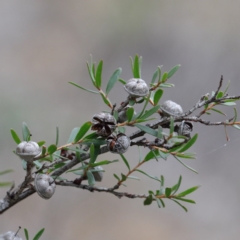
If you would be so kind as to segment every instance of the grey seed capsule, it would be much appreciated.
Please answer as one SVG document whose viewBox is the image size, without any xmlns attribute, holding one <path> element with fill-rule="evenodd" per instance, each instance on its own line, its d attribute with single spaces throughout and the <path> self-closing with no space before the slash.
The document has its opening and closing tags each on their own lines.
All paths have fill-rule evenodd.
<svg viewBox="0 0 240 240">
<path fill-rule="evenodd" d="M 37 174 L 34 181 L 35 185 L 35 188 L 39 196 L 43 198 L 43 199 L 47 199 L 51 198 L 55 191 L 56 185 L 52 177 L 46 174 Z"/>
<path fill-rule="evenodd" d="M 26 161 L 33 161 L 33 159 L 41 155 L 41 149 L 37 143 L 32 141 L 26 142 L 25 140 L 18 145 L 16 149 L 16 153 L 18 156 Z"/>
<path fill-rule="evenodd" d="M 116 120 L 112 115 L 108 113 L 102 113 L 104 112 L 97 114 L 96 114 L 93 116 L 92 121 L 92 127 L 91 129 L 96 131 L 96 133 L 100 136 L 106 137 L 112 134 L 112 133 L 116 128 Z"/>
<path fill-rule="evenodd" d="M 178 104 L 170 100 L 168 100 L 164 102 L 160 107 L 160 108 L 162 112 L 163 116 L 167 117 L 172 116 L 178 116 L 182 114 L 183 114 L 183 110 L 181 106 Z"/>
<path fill-rule="evenodd" d="M 107 142 L 107 146 L 110 152 L 112 153 L 121 154 L 126 152 L 130 145 L 130 141 L 129 137 L 122 133 L 120 133 L 116 136 L 112 136 L 108 137 Z"/>
<path fill-rule="evenodd" d="M 149 94 L 149 89 L 145 81 L 141 79 L 133 78 L 129 80 L 128 80 L 126 84 L 124 85 L 124 89 L 128 92 L 130 96 L 135 97 L 143 97 Z"/>
</svg>

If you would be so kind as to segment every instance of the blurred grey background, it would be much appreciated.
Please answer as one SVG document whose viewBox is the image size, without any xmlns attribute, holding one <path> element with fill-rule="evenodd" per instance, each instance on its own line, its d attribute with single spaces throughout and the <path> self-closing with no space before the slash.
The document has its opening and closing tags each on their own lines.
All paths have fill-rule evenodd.
<svg viewBox="0 0 240 240">
<path fill-rule="evenodd" d="M 197 102 L 200 96 L 217 88 L 221 73 L 224 77 L 224 87 L 230 79 L 231 83 L 229 91 L 230 95 L 239 95 L 240 83 L 240 64 L 239 1 L 208 0 L 194 1 L 187 0 L 177 1 L 134 1 L 130 0 L 70 1 L 0 1 L 0 110 L 1 114 L 0 127 L 0 169 L 15 169 L 13 173 L 1 177 L 1 181 L 13 180 L 18 184 L 24 177 L 20 159 L 12 153 L 16 146 L 11 138 L 9 129 L 14 128 L 20 135 L 22 122 L 26 121 L 32 132 L 34 141 L 46 140 L 48 145 L 55 142 L 55 127 L 60 127 L 60 144 L 65 143 L 72 129 L 91 119 L 93 114 L 107 109 L 99 97 L 80 90 L 67 83 L 72 81 L 88 88 L 92 87 L 87 71 L 86 63 L 91 53 L 95 61 L 104 60 L 103 80 L 105 85 L 113 71 L 119 67 L 123 68 L 122 78 L 128 80 L 131 76 L 129 56 L 137 54 L 143 56 L 142 78 L 149 82 L 158 65 L 164 65 L 163 70 L 168 71 L 178 63 L 182 66 L 170 81 L 176 88 L 166 89 L 163 99 L 171 99 L 181 104 L 186 111 Z M 190 197 L 197 201 L 196 205 L 185 204 L 189 210 L 188 214 L 172 202 L 166 201 L 166 209 L 160 209 L 154 204 L 148 207 L 143 207 L 142 200 L 118 199 L 110 194 L 92 193 L 78 189 L 58 187 L 52 199 L 48 201 L 39 198 L 36 194 L 18 204 L 0 216 L 0 233 L 17 229 L 19 225 L 29 230 L 31 237 L 42 228 L 46 228 L 42 239 L 81 239 L 88 240 L 103 239 L 107 240 L 134 239 L 196 240 L 209 239 L 213 240 L 238 239 L 240 234 L 239 148 L 240 132 L 228 127 L 228 133 L 231 140 L 226 147 L 222 147 L 226 141 L 223 127 L 206 127 L 195 123 L 195 132 L 199 132 L 199 139 L 192 149 L 197 153 L 198 159 L 184 161 L 199 171 L 198 175 L 191 172 L 170 157 L 167 161 L 150 162 L 143 168 L 153 175 L 165 175 L 167 186 L 172 186 L 181 174 L 183 177 L 182 189 L 201 184 L 201 188 Z M 119 190 L 137 193 L 146 193 L 150 189 L 154 190 L 159 187 L 157 183 L 140 175 L 142 182 L 129 180 L 128 187 Z M 111 173 L 127 172 L 122 161 L 114 165 L 106 167 L 105 179 L 99 186 L 111 187 L 116 182 Z M 127 95 L 119 82 L 109 96 L 113 102 L 119 103 L 125 99 Z M 126 154 L 133 167 L 138 160 L 134 148 Z M 99 160 L 107 159 L 112 160 L 118 156 L 109 154 L 100 156 Z M 209 118 L 204 119 L 225 120 L 222 116 L 214 114 Z M 7 189 L 0 188 L 0 193 L 3 198 Z M 227 111 L 229 117 L 233 116 L 233 108 Z"/>
</svg>

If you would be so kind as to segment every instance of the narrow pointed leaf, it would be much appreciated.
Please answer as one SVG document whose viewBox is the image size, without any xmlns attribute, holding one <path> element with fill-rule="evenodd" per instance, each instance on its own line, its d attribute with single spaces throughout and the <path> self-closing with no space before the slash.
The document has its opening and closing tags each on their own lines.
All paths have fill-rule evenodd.
<svg viewBox="0 0 240 240">
<path fill-rule="evenodd" d="M 163 90 L 161 89 L 159 89 L 155 92 L 153 100 L 155 106 L 156 105 L 157 105 L 163 94 Z"/>
<path fill-rule="evenodd" d="M 87 66 L 90 77 L 94 86 L 96 85 L 95 80 L 95 79 L 92 66 L 92 60 L 91 58 L 90 65 L 87 61 Z"/>
<path fill-rule="evenodd" d="M 158 133 L 157 131 L 149 127 L 141 125 L 137 123 L 133 125 L 139 128 L 139 129 L 153 136 L 157 137 Z"/>
<path fill-rule="evenodd" d="M 153 199 L 152 195 L 149 195 L 144 201 L 144 205 L 147 206 L 145 205 L 150 205 L 152 203 Z"/>
<path fill-rule="evenodd" d="M 240 126 L 239 126 L 235 124 L 231 126 L 233 126 L 233 127 L 239 130 L 240 130 Z"/>
<path fill-rule="evenodd" d="M 198 137 L 198 134 L 196 134 L 182 147 L 179 151 L 179 152 L 183 152 L 189 149 L 196 141 Z"/>
<path fill-rule="evenodd" d="M 141 170 L 137 169 L 135 171 L 139 172 L 145 175 L 150 178 L 159 182 L 161 182 L 156 176 L 152 176 Z"/>
<path fill-rule="evenodd" d="M 159 152 L 156 148 L 155 150 L 152 150 L 145 156 L 144 161 L 146 162 L 154 158 L 156 157 L 154 156 L 159 156 Z"/>
<path fill-rule="evenodd" d="M 187 208 L 177 201 L 173 199 L 170 200 L 172 200 L 185 210 L 187 212 L 188 212 Z"/>
<path fill-rule="evenodd" d="M 88 171 L 87 172 L 88 184 L 91 186 L 95 185 L 95 179 L 91 171 L 90 170 Z"/>
<path fill-rule="evenodd" d="M 182 178 L 181 174 L 180 176 L 177 184 L 172 187 L 172 195 L 174 195 L 178 190 L 181 184 Z"/>
<path fill-rule="evenodd" d="M 76 138 L 76 136 L 80 129 L 81 128 L 77 127 L 73 129 L 71 133 L 67 142 L 68 143 L 73 143 L 75 138 Z"/>
<path fill-rule="evenodd" d="M 129 179 L 138 180 L 140 180 L 138 177 L 130 175 L 131 176 L 126 177 Z"/>
<path fill-rule="evenodd" d="M 48 149 L 48 154 L 52 154 L 57 150 L 57 146 L 54 144 L 53 144 L 49 146 Z"/>
<path fill-rule="evenodd" d="M 101 88 L 102 76 L 102 72 L 103 62 L 102 59 L 99 63 L 97 68 L 95 80 L 96 80 L 96 86 L 99 90 Z"/>
<path fill-rule="evenodd" d="M 74 140 L 75 144 L 77 142 L 84 137 L 85 134 L 87 133 L 91 126 L 92 125 L 91 122 L 87 122 L 83 124 L 79 130 Z"/>
<path fill-rule="evenodd" d="M 211 110 L 225 116 L 228 116 L 226 114 L 219 110 L 214 108 L 209 109 Z"/>
<path fill-rule="evenodd" d="M 37 240 L 40 239 L 40 238 L 42 235 L 45 229 L 44 228 L 42 229 L 37 233 L 33 239 L 33 240 Z"/>
<path fill-rule="evenodd" d="M 141 60 L 140 60 L 138 55 L 136 55 L 134 59 L 133 72 L 134 79 L 135 78 L 141 78 Z"/>
<path fill-rule="evenodd" d="M 130 172 L 130 166 L 127 160 L 124 156 L 123 154 L 120 154 L 121 157 L 128 169 Z"/>
<path fill-rule="evenodd" d="M 115 174 L 113 174 L 114 177 L 119 181 L 120 181 L 120 178 Z"/>
<path fill-rule="evenodd" d="M 197 186 L 190 188 L 178 194 L 177 193 L 177 197 L 183 197 L 197 190 L 200 186 Z"/>
<path fill-rule="evenodd" d="M 124 85 L 127 83 L 126 81 L 122 79 L 118 79 L 118 81 Z"/>
<path fill-rule="evenodd" d="M 127 109 L 126 113 L 128 120 L 129 123 L 132 119 L 134 115 L 134 108 L 131 107 Z"/>
<path fill-rule="evenodd" d="M 161 82 L 163 83 L 167 80 L 168 74 L 166 71 L 162 76 Z M 164 84 L 161 84 L 161 88 L 163 85 Z"/>
<path fill-rule="evenodd" d="M 181 161 L 178 157 L 173 155 L 176 160 L 177 158 L 177 162 L 178 161 L 188 169 L 196 173 L 198 173 L 196 170 L 190 167 Z"/>
<path fill-rule="evenodd" d="M 101 165 L 105 165 L 117 162 L 119 162 L 119 160 L 115 159 L 117 160 L 111 160 L 113 161 L 106 160 L 98 162 L 91 164 L 92 167 L 101 166 Z"/>
<path fill-rule="evenodd" d="M 155 106 L 152 108 L 146 111 L 145 112 L 141 117 L 141 119 L 145 119 L 151 116 L 155 113 L 157 112 L 160 107 L 158 104 L 157 106 Z"/>
<path fill-rule="evenodd" d="M 168 199 L 171 194 L 171 188 L 166 188 L 165 191 L 165 195 Z"/>
<path fill-rule="evenodd" d="M 58 145 L 59 137 L 59 129 L 60 128 L 56 127 L 56 142 L 55 140 L 56 147 Z"/>
<path fill-rule="evenodd" d="M 99 92 L 92 90 L 82 87 L 79 85 L 73 82 L 67 82 L 70 83 L 72 85 L 77 87 L 81 89 L 95 94 L 99 94 Z"/>
<path fill-rule="evenodd" d="M 168 78 L 169 79 L 170 78 L 174 75 L 181 65 L 177 65 L 171 69 L 168 73 L 167 79 Z"/>
<path fill-rule="evenodd" d="M 30 134 L 31 136 L 30 131 L 28 128 L 26 123 L 24 121 L 22 124 L 22 132 L 23 140 L 25 141 L 29 141 L 30 139 Z"/>
<path fill-rule="evenodd" d="M 106 95 L 108 95 L 111 90 L 114 86 L 118 80 L 120 81 L 119 77 L 122 71 L 121 67 L 120 69 L 119 67 L 112 75 L 110 78 L 110 80 L 108 82 L 106 89 Z"/>
<path fill-rule="evenodd" d="M 8 169 L 8 170 L 1 171 L 0 174 L 1 175 L 7 174 L 13 172 L 13 170 L 12 169 Z"/>
<path fill-rule="evenodd" d="M 16 132 L 12 129 L 11 130 L 10 129 L 11 133 L 13 139 L 16 143 L 17 144 L 21 143 L 21 141 L 19 137 Z"/>
<path fill-rule="evenodd" d="M 175 199 L 186 202 L 194 204 L 196 203 L 194 200 L 182 198 L 180 197 L 176 197 L 173 199 Z"/>
<path fill-rule="evenodd" d="M 28 230 L 24 228 L 24 232 L 25 234 L 26 240 L 29 240 Z"/>
<path fill-rule="evenodd" d="M 111 104 L 110 100 L 102 93 L 100 93 L 101 96 L 104 102 L 107 106 L 110 106 Z"/>
<path fill-rule="evenodd" d="M 38 144 L 40 148 L 42 146 L 47 142 L 43 141 L 39 141 Z"/>
<path fill-rule="evenodd" d="M 158 68 L 153 75 L 151 82 L 152 84 L 155 83 L 156 80 L 158 76 Z"/>
<path fill-rule="evenodd" d="M 121 173 L 122 181 L 126 181 L 127 178 L 126 175 L 125 175 Z"/>
<path fill-rule="evenodd" d="M 0 182 L 0 187 L 7 187 L 12 185 L 14 183 L 10 182 Z"/>
</svg>

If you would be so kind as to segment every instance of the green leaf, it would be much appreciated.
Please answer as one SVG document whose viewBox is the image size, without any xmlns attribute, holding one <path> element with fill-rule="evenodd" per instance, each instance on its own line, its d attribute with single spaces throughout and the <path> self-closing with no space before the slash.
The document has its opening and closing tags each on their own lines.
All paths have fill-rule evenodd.
<svg viewBox="0 0 240 240">
<path fill-rule="evenodd" d="M 161 187 L 165 186 L 164 185 L 164 176 L 162 175 L 160 176 L 161 182 Z"/>
<path fill-rule="evenodd" d="M 115 159 L 117 160 L 111 160 L 113 161 L 106 160 L 91 164 L 92 167 L 101 166 L 101 165 L 105 165 L 117 162 L 119 162 L 119 160 Z"/>
<path fill-rule="evenodd" d="M 174 119 L 171 115 L 170 117 L 170 135 L 173 134 L 174 128 Z"/>
<path fill-rule="evenodd" d="M 48 150 L 48 154 L 50 154 L 50 155 L 54 153 L 57 149 L 57 146 L 54 144 L 53 144 L 49 146 L 47 152 Z"/>
<path fill-rule="evenodd" d="M 145 156 L 144 161 L 146 162 L 156 157 L 157 156 L 159 156 L 159 152 L 156 148 L 155 150 L 152 150 Z"/>
<path fill-rule="evenodd" d="M 95 185 L 95 179 L 91 171 L 90 170 L 88 171 L 87 172 L 88 184 L 91 186 Z"/>
<path fill-rule="evenodd" d="M 231 106 L 235 106 L 237 104 L 234 102 L 223 102 L 225 103 L 221 103 L 221 105 Z"/>
<path fill-rule="evenodd" d="M 161 67 L 163 66 L 158 66 L 158 83 L 161 82 Z"/>
<path fill-rule="evenodd" d="M 151 83 L 154 84 L 157 78 L 159 72 L 158 68 L 154 73 L 152 78 Z"/>
<path fill-rule="evenodd" d="M 171 188 L 172 194 L 173 195 L 177 192 L 181 184 L 182 178 L 181 174 L 178 181 L 178 183 Z"/>
<path fill-rule="evenodd" d="M 76 135 L 75 139 L 74 140 L 75 143 L 79 141 L 79 140 L 83 138 L 83 136 L 87 133 L 91 126 L 92 125 L 91 122 L 87 122 L 83 124 Z"/>
<path fill-rule="evenodd" d="M 0 187 L 7 187 L 12 185 L 12 182 L 0 182 Z"/>
<path fill-rule="evenodd" d="M 177 197 L 183 197 L 197 190 L 200 186 L 195 186 L 193 187 L 188 189 L 178 194 Z"/>
<path fill-rule="evenodd" d="M 94 93 L 95 94 L 99 94 L 99 92 L 93 90 L 87 89 L 83 87 L 82 87 L 79 85 L 73 82 L 68 82 L 69 84 L 73 84 L 72 85 L 77 87 L 88 92 Z"/>
<path fill-rule="evenodd" d="M 161 126 L 158 126 L 158 129 L 157 138 L 161 139 L 163 137 L 162 128 Z"/>
<path fill-rule="evenodd" d="M 34 240 L 38 240 L 41 236 L 43 233 L 45 229 L 44 228 L 42 229 L 37 233 L 33 239 Z"/>
<path fill-rule="evenodd" d="M 106 95 L 108 95 L 111 90 L 114 86 L 118 80 L 120 81 L 119 77 L 122 71 L 121 67 L 120 69 L 119 67 L 112 75 L 110 78 L 110 80 L 108 82 L 106 89 Z M 125 82 L 124 84 L 126 84 Z"/>
<path fill-rule="evenodd" d="M 156 176 L 152 176 L 141 170 L 137 169 L 135 171 L 139 172 L 145 175 L 150 178 L 159 182 L 161 182 Z"/>
<path fill-rule="evenodd" d="M 111 103 L 107 97 L 102 93 L 100 93 L 101 96 L 104 102 L 108 107 L 109 105 L 110 107 Z"/>
<path fill-rule="evenodd" d="M 166 188 L 165 191 L 165 195 L 168 199 L 170 197 L 171 193 L 171 188 Z"/>
<path fill-rule="evenodd" d="M 127 83 L 126 81 L 122 79 L 118 79 L 118 81 L 124 85 Z"/>
<path fill-rule="evenodd" d="M 134 59 L 134 63 L 131 57 L 132 66 L 133 76 L 135 78 L 141 78 L 141 56 L 140 59 L 138 55 L 136 55 Z"/>
<path fill-rule="evenodd" d="M 224 96 L 226 94 L 230 85 L 230 81 L 229 80 L 226 88 L 224 92 Z"/>
<path fill-rule="evenodd" d="M 130 172 L 130 166 L 127 160 L 124 156 L 123 154 L 120 154 L 121 157 L 128 169 Z"/>
<path fill-rule="evenodd" d="M 234 110 L 234 117 L 233 122 L 236 122 L 237 118 L 237 111 L 235 107 Z"/>
<path fill-rule="evenodd" d="M 29 141 L 30 139 L 31 133 L 30 135 L 30 130 L 28 128 L 26 123 L 24 121 L 22 124 L 22 132 L 23 140 L 25 141 Z"/>
<path fill-rule="evenodd" d="M 217 109 L 213 108 L 209 109 L 213 111 L 214 111 L 222 115 L 227 116 L 226 114 Z"/>
<path fill-rule="evenodd" d="M 155 199 L 159 208 L 161 208 L 161 203 L 160 199 L 156 198 Z"/>
<path fill-rule="evenodd" d="M 12 129 L 11 130 L 10 129 L 13 140 L 17 143 L 15 144 L 20 144 L 21 142 L 20 138 L 19 137 L 16 132 Z"/>
<path fill-rule="evenodd" d="M 0 171 L 0 175 L 8 174 L 9 173 L 14 171 L 11 169 L 7 169 L 9 170 Z"/>
<path fill-rule="evenodd" d="M 125 175 L 121 173 L 121 177 L 122 177 L 121 181 L 126 181 L 127 178 L 126 175 Z"/>
<path fill-rule="evenodd" d="M 176 197 L 173 199 L 175 199 L 186 202 L 194 204 L 196 203 L 194 200 L 182 198 L 180 197 Z"/>
<path fill-rule="evenodd" d="M 140 180 L 138 177 L 130 175 L 131 176 L 126 177 L 129 179 L 138 180 Z"/>
<path fill-rule="evenodd" d="M 167 82 L 168 73 L 166 71 L 162 76 L 161 82 L 164 83 L 166 80 Z M 162 88 L 162 83 L 161 86 Z"/>
<path fill-rule="evenodd" d="M 133 125 L 139 128 L 139 129 L 153 136 L 157 137 L 158 133 L 157 131 L 149 127 L 141 125 L 137 123 Z"/>
<path fill-rule="evenodd" d="M 80 129 L 81 128 L 77 127 L 73 129 L 71 133 L 67 142 L 68 143 L 73 143 L 75 138 L 76 138 L 76 136 L 78 133 Z"/>
<path fill-rule="evenodd" d="M 99 90 L 101 87 L 102 78 L 101 80 L 102 73 L 103 61 L 101 60 L 99 63 L 97 68 L 95 80 L 96 80 L 96 86 Z"/>
<path fill-rule="evenodd" d="M 179 151 L 179 152 L 183 152 L 189 149 L 196 141 L 198 137 L 198 134 L 196 134 L 184 145 L 183 146 Z"/>
<path fill-rule="evenodd" d="M 89 163 L 92 164 L 96 161 L 97 155 L 95 151 L 95 147 L 94 144 L 91 144 L 90 149 L 90 159 Z"/>
<path fill-rule="evenodd" d="M 158 89 L 155 93 L 154 96 L 154 100 L 153 98 L 154 105 L 157 105 L 163 94 L 163 90 L 162 89 Z"/>
<path fill-rule="evenodd" d="M 120 181 L 120 178 L 115 174 L 113 174 L 114 177 L 119 181 Z"/>
<path fill-rule="evenodd" d="M 240 130 L 240 126 L 239 126 L 235 124 L 231 126 L 233 126 L 233 127 L 239 130 Z"/>
<path fill-rule="evenodd" d="M 196 170 L 190 167 L 181 161 L 177 156 L 173 155 L 175 159 L 176 159 L 183 165 L 188 169 L 196 173 L 198 173 Z"/>
<path fill-rule="evenodd" d="M 45 143 L 45 141 L 39 141 L 38 143 L 39 147 L 42 147 Z"/>
<path fill-rule="evenodd" d="M 59 129 L 60 128 L 56 127 L 56 142 L 55 140 L 56 147 L 58 145 L 59 137 Z"/>
<path fill-rule="evenodd" d="M 26 240 L 29 240 L 28 230 L 24 228 L 24 232 L 25 234 Z"/>
<path fill-rule="evenodd" d="M 43 157 L 46 153 L 46 147 L 44 146 L 42 146 L 42 155 Z"/>
<path fill-rule="evenodd" d="M 173 201 L 183 208 L 186 212 L 188 212 L 187 208 L 181 204 L 177 201 L 173 199 L 170 199 Z"/>
<path fill-rule="evenodd" d="M 168 78 L 169 79 L 170 78 L 174 75 L 181 65 L 177 65 L 171 69 L 168 73 L 167 79 Z"/>
<path fill-rule="evenodd" d="M 147 206 L 145 205 L 150 205 L 152 203 L 153 199 L 152 195 L 149 195 L 144 201 L 144 205 Z"/>
<path fill-rule="evenodd" d="M 157 106 L 155 106 L 152 108 L 146 111 L 145 112 L 141 117 L 141 119 L 145 119 L 149 117 L 155 113 L 157 112 L 160 107 L 158 104 Z"/>
<path fill-rule="evenodd" d="M 95 86 L 95 79 L 93 69 L 92 61 L 92 57 L 91 55 L 90 64 L 87 62 L 87 66 L 90 77 L 94 86 Z"/>
<path fill-rule="evenodd" d="M 174 87 L 174 84 L 168 83 L 161 83 L 161 88 L 167 88 Z M 165 81 L 166 81 L 166 80 L 165 79 Z"/>
<path fill-rule="evenodd" d="M 219 91 L 216 97 L 218 99 L 223 97 L 224 95 L 225 94 L 221 91 Z"/>
<path fill-rule="evenodd" d="M 130 122 L 132 119 L 134 115 L 134 108 L 130 107 L 129 107 L 126 112 L 127 118 L 128 118 L 128 122 Z"/>
</svg>

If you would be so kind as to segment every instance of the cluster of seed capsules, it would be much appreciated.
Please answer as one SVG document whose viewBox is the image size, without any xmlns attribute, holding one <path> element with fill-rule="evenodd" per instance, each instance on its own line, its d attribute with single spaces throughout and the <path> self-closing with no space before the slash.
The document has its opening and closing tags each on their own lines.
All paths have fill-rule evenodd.
<svg viewBox="0 0 240 240">
<path fill-rule="evenodd" d="M 115 131 L 117 122 L 120 123 L 127 121 L 127 116 L 126 112 L 129 107 L 127 105 L 123 110 L 119 112 L 117 121 L 110 113 L 103 113 L 95 114 L 92 119 L 92 130 L 96 131 L 96 133 L 100 136 L 107 138 L 107 146 L 110 152 L 118 154 L 121 154 L 126 152 L 130 145 L 130 141 L 129 137 L 122 133 L 115 135 L 112 133 Z M 146 97 L 149 93 L 149 89 L 145 81 L 141 79 L 136 79 L 134 78 L 129 80 L 124 86 L 124 89 L 127 91 L 131 98 Z M 162 117 L 176 116 L 180 116 L 183 112 L 182 107 L 178 104 L 170 100 L 166 100 L 161 106 L 161 112 Z M 190 133 L 193 128 L 192 122 L 188 122 L 182 121 L 180 125 L 176 126 L 175 130 L 176 130 L 178 134 L 183 136 L 190 137 Z"/>
<path fill-rule="evenodd" d="M 121 154 L 125 153 L 128 149 L 130 145 L 130 138 L 123 133 L 119 133 L 115 135 L 114 132 L 117 126 L 117 123 L 122 123 L 127 121 L 127 116 L 126 112 L 129 107 L 127 105 L 123 110 L 119 112 L 117 122 L 114 116 L 109 113 L 103 113 L 95 114 L 92 119 L 92 130 L 95 131 L 100 136 L 107 139 L 107 147 L 111 153 Z M 47 174 L 39 174 L 33 175 L 35 188 L 40 197 L 44 199 L 49 199 L 54 194 L 56 186 L 55 182 L 53 178 Z M 32 141 L 23 141 L 17 146 L 16 151 L 17 155 L 28 163 L 32 162 L 38 157 L 42 154 L 41 149 L 37 143 Z M 145 81 L 141 79 L 137 79 L 133 78 L 128 81 L 124 86 L 124 88 L 128 93 L 131 98 L 146 97 L 149 93 L 149 89 Z M 178 104 L 170 100 L 166 100 L 160 107 L 162 117 L 176 116 L 180 116 L 183 112 L 182 107 Z M 180 124 L 175 127 L 175 131 L 180 135 L 190 137 L 190 132 L 192 131 L 193 127 L 191 122 L 182 121 Z M 95 167 L 93 174 L 96 181 L 101 181 L 103 177 L 102 168 L 100 167 Z"/>
</svg>

